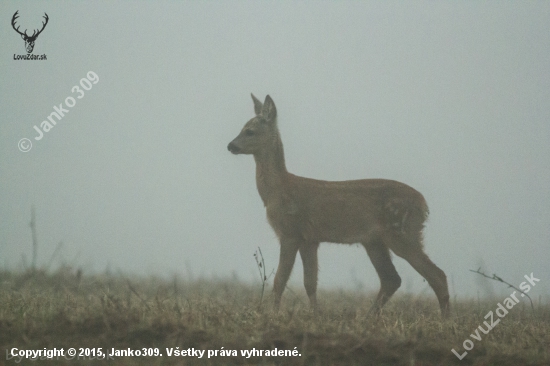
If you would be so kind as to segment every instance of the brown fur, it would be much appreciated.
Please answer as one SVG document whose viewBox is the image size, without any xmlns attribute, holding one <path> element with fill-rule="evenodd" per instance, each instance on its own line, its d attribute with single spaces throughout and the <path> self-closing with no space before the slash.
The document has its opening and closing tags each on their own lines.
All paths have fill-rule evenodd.
<svg viewBox="0 0 550 366">
<path fill-rule="evenodd" d="M 256 180 L 259 193 L 266 208 L 268 220 L 280 240 L 281 248 L 279 263 L 274 283 L 275 304 L 278 308 L 295 260 L 296 254 L 300 252 L 304 269 L 304 284 L 311 304 L 315 309 L 318 268 L 317 252 L 320 242 L 342 243 L 346 244 L 361 243 L 365 248 L 380 278 L 381 288 L 373 308 L 377 313 L 402 283 L 391 261 L 389 250 L 404 258 L 426 279 L 437 295 L 442 313 L 446 317 L 449 312 L 449 298 L 446 276 L 425 254 L 422 247 L 422 230 L 428 215 L 428 207 L 422 194 L 409 186 L 396 181 L 380 179 L 369 179 L 333 182 L 300 177 L 287 172 L 285 163 L 283 146 L 277 125 L 277 112 L 272 100 L 268 95 L 263 104 L 252 95 L 256 116 L 246 123 L 241 132 L 227 147 L 233 154 L 252 154 L 256 162 Z"/>
</svg>

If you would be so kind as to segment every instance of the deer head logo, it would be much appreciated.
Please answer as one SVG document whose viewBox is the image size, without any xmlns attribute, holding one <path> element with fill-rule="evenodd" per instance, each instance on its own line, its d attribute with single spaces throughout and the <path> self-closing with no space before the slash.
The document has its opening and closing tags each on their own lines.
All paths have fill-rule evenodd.
<svg viewBox="0 0 550 366">
<path fill-rule="evenodd" d="M 27 33 L 27 29 L 23 32 L 19 31 L 19 25 L 16 29 L 16 20 L 19 16 L 17 10 L 12 19 L 12 26 L 15 31 L 20 34 L 25 42 L 25 47 L 28 54 L 32 53 L 34 46 L 36 40 L 39 34 L 43 31 L 47 24 L 49 19 L 47 13 L 44 14 L 45 22 L 42 23 L 42 29 L 38 30 L 35 29 L 32 35 L 30 37 Z"/>
</svg>

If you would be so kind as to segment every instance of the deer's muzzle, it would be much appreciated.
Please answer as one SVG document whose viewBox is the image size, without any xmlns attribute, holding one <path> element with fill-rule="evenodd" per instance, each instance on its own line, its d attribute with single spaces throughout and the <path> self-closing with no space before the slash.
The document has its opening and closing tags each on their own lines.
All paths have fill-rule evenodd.
<svg viewBox="0 0 550 366">
<path fill-rule="evenodd" d="M 240 148 L 235 145 L 234 142 L 232 142 L 228 144 L 227 148 L 230 152 L 234 154 L 238 154 L 240 152 Z"/>
</svg>

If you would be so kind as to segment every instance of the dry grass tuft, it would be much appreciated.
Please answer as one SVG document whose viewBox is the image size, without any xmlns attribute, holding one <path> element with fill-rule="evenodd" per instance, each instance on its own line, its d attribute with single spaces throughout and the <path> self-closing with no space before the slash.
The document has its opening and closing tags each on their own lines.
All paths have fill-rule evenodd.
<svg viewBox="0 0 550 366">
<path fill-rule="evenodd" d="M 268 300 L 260 304 L 261 293 L 258 287 L 225 280 L 166 281 L 156 278 L 126 278 L 121 275 L 83 276 L 67 266 L 53 273 L 42 271 L 22 273 L 0 272 L 0 363 L 15 363 L 15 359 L 6 361 L 6 351 L 14 347 L 22 349 L 101 347 L 106 351 L 112 348 L 123 349 L 159 348 L 164 357 L 116 357 L 114 361 L 67 360 L 60 358 L 53 364 L 68 364 L 169 365 L 259 364 L 266 365 L 515 365 L 550 365 L 550 306 L 537 304 L 533 315 L 529 305 L 522 303 L 517 305 L 486 335 L 479 331 L 482 341 L 472 340 L 470 336 L 502 299 L 481 303 L 465 301 L 454 304 L 453 319 L 441 321 L 435 299 L 403 295 L 392 298 L 379 318 L 367 318 L 367 310 L 372 298 L 346 291 L 326 291 L 319 294 L 321 312 L 312 314 L 307 306 L 307 300 L 300 290 L 286 292 L 280 313 L 273 312 Z M 166 356 L 166 348 L 211 350 L 237 350 L 239 356 L 223 356 L 198 358 Z M 301 357 L 242 357 L 239 350 L 295 349 L 300 352 Z M 462 343 L 470 338 L 475 346 L 461 362 L 451 351 L 452 347 L 459 353 L 464 352 Z"/>
</svg>

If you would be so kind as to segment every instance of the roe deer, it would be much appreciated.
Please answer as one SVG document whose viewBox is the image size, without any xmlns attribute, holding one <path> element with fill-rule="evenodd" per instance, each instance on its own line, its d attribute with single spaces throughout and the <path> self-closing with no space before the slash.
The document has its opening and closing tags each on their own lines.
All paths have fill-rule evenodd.
<svg viewBox="0 0 550 366">
<path fill-rule="evenodd" d="M 389 250 L 408 261 L 428 282 L 435 292 L 443 317 L 449 316 L 449 297 L 446 274 L 433 263 L 423 251 L 422 232 L 428 213 L 427 203 L 421 193 L 407 185 L 396 181 L 380 179 L 369 179 L 345 181 L 323 181 L 293 175 L 286 170 L 283 147 L 278 128 L 276 107 L 270 96 L 266 96 L 263 104 L 252 94 L 256 116 L 247 122 L 240 133 L 228 146 L 228 150 L 234 154 L 253 154 L 256 164 L 256 181 L 258 190 L 267 212 L 268 221 L 280 240 L 280 258 L 274 281 L 274 293 L 275 309 L 279 308 L 282 295 L 299 251 L 303 263 L 305 288 L 312 307 L 316 310 L 316 296 L 318 269 L 318 249 L 320 242 L 327 242 L 348 244 L 362 243 L 380 278 L 381 287 L 371 311 L 378 313 L 382 307 L 400 286 L 401 279 L 392 263 Z"/>
</svg>

